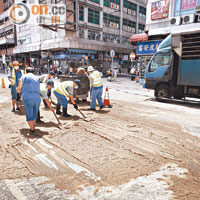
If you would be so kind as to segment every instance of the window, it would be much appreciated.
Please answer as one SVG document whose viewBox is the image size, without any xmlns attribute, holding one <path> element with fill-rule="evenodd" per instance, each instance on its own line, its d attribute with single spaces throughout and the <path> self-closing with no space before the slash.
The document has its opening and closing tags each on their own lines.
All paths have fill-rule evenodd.
<svg viewBox="0 0 200 200">
<path fill-rule="evenodd" d="M 181 16 L 189 14 L 194 14 L 195 12 L 195 7 L 196 5 L 200 5 L 200 1 L 199 0 L 193 1 L 189 1 L 177 0 L 175 1 L 174 12 L 174 16 Z M 195 6 L 194 2 L 197 2 Z"/>
<path fill-rule="evenodd" d="M 124 19 L 123 20 L 123 30 L 126 31 L 130 32 L 135 33 L 136 29 L 136 22 Z"/>
<path fill-rule="evenodd" d="M 89 0 L 96 3 L 99 3 L 99 0 Z"/>
<path fill-rule="evenodd" d="M 160 67 L 165 66 L 169 66 L 170 64 L 171 53 L 160 53 L 156 54 L 154 58 L 152 60 L 150 65 L 149 72 L 153 72 Z"/>
<path fill-rule="evenodd" d="M 140 6 L 139 9 L 139 17 L 145 20 L 146 18 L 146 8 Z"/>
<path fill-rule="evenodd" d="M 119 10 L 120 6 L 120 0 L 104 0 L 104 6 Z"/>
<path fill-rule="evenodd" d="M 101 39 L 101 33 L 98 32 L 93 30 L 88 30 L 88 39 L 91 40 L 95 40 L 100 41 Z"/>
<path fill-rule="evenodd" d="M 88 10 L 88 22 L 90 23 L 99 24 L 99 11 L 90 9 L 89 7 Z"/>
<path fill-rule="evenodd" d="M 80 21 L 84 21 L 84 8 L 81 6 L 79 6 L 79 19 Z"/>
<path fill-rule="evenodd" d="M 108 13 L 104 13 L 103 16 L 103 21 L 105 25 L 105 26 L 117 29 L 119 29 L 120 19 L 119 17 L 107 14 Z"/>
<path fill-rule="evenodd" d="M 106 33 L 104 31 L 103 36 L 103 41 L 105 42 L 120 43 L 120 37 L 121 36 L 112 34 Z"/>
<path fill-rule="evenodd" d="M 123 7 L 124 5 L 124 12 L 130 15 L 132 15 L 136 16 L 137 9 L 137 5 L 131 2 L 124 0 Z"/>
<path fill-rule="evenodd" d="M 84 29 L 79 29 L 79 38 L 84 38 Z"/>
<path fill-rule="evenodd" d="M 145 25 L 139 24 L 138 29 L 138 33 L 144 33 L 144 31 Z"/>
</svg>

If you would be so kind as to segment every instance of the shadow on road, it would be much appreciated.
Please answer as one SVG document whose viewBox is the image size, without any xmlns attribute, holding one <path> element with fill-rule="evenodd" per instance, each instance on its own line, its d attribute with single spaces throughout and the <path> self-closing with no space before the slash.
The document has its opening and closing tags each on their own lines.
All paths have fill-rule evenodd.
<svg viewBox="0 0 200 200">
<path fill-rule="evenodd" d="M 190 108 L 196 108 L 200 109 L 200 103 L 199 101 L 189 100 L 185 100 L 169 99 L 154 98 L 150 98 L 145 100 L 146 101 L 151 101 L 155 102 L 166 103 L 176 105 L 182 106 Z"/>
<path fill-rule="evenodd" d="M 48 135 L 49 133 L 46 131 L 42 131 L 39 129 L 35 129 L 35 132 L 34 133 L 30 133 L 30 129 L 24 128 L 22 129 L 20 129 L 20 134 L 21 134 L 28 139 L 38 138 L 42 138 L 44 135 Z"/>
</svg>

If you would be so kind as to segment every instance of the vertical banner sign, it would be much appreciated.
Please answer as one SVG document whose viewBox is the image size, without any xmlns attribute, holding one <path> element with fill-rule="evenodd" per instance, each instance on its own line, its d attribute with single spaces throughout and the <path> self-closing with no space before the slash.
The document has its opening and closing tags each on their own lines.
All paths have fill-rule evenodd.
<svg viewBox="0 0 200 200">
<path fill-rule="evenodd" d="M 169 2 L 169 0 L 159 0 L 161 1 L 152 2 L 151 7 L 151 20 L 156 20 L 166 18 L 168 18 Z"/>
<path fill-rule="evenodd" d="M 181 3 L 181 10 L 185 10 L 195 8 L 197 4 L 197 0 L 182 0 Z"/>
</svg>

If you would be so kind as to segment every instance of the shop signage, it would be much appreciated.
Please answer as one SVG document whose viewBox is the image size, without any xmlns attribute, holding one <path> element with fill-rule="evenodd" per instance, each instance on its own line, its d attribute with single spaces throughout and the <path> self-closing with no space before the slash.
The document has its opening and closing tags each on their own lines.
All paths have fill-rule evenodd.
<svg viewBox="0 0 200 200">
<path fill-rule="evenodd" d="M 123 59 L 121 60 L 125 61 L 128 61 L 129 57 L 128 55 L 123 55 Z"/>
<path fill-rule="evenodd" d="M 156 20 L 166 18 L 168 18 L 169 4 L 169 0 L 159 0 L 161 1 L 152 2 L 151 7 L 151 20 Z M 184 0 L 187 1 L 189 0 Z"/>
<path fill-rule="evenodd" d="M 59 55 L 54 55 L 51 57 L 55 60 L 59 60 L 70 59 L 85 59 L 85 55 L 75 54 L 61 54 Z"/>
<path fill-rule="evenodd" d="M 182 0 L 181 3 L 181 10 L 185 10 L 195 8 L 197 4 L 197 0 Z"/>
<path fill-rule="evenodd" d="M 151 55 L 156 53 L 157 51 L 157 49 L 159 45 L 161 42 L 162 41 L 151 41 L 149 42 L 141 42 L 137 43 L 137 49 L 136 51 L 137 55 Z"/>
</svg>

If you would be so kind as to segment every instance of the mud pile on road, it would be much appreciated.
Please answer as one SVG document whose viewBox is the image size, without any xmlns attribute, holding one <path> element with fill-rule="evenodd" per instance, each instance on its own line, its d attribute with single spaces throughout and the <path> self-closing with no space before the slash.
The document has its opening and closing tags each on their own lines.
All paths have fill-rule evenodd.
<svg viewBox="0 0 200 200">
<path fill-rule="evenodd" d="M 69 105 L 69 112 L 74 117 L 67 119 L 60 116 L 61 125 L 58 124 L 53 114 L 49 109 L 45 109 L 41 103 L 41 114 L 44 124 L 37 124 L 35 134 L 28 135 L 28 127 L 25 121 L 25 115 L 18 111 L 12 114 L 11 110 L 10 91 L 7 89 L 0 89 L 2 99 L 0 103 L 1 112 L 0 121 L 0 168 L 1 180 L 7 179 L 26 178 L 44 176 L 49 178 L 49 182 L 55 183 L 57 188 L 61 190 L 67 190 L 73 194 L 77 194 L 77 191 L 82 191 L 83 187 L 95 186 L 95 190 L 94 195 L 103 189 L 101 188 L 110 186 L 117 187 L 139 177 L 146 177 L 160 170 L 161 167 L 169 165 L 168 170 L 172 164 L 184 169 L 185 178 L 181 178 L 171 174 L 166 189 L 171 189 L 176 199 L 198 199 L 200 195 L 200 139 L 183 132 L 181 127 L 175 123 L 164 122 L 158 119 L 148 118 L 148 112 L 158 112 L 157 108 L 150 108 L 144 105 L 140 105 L 128 102 L 125 104 L 119 101 L 113 101 L 113 108 L 101 110 L 94 112 L 88 110 L 89 106 L 88 103 L 81 103 L 79 107 L 88 118 L 85 119 Z M 166 114 L 170 114 L 171 110 L 166 110 Z M 162 183 L 163 179 L 158 180 Z M 144 116 L 145 111 L 147 115 Z"/>
</svg>

